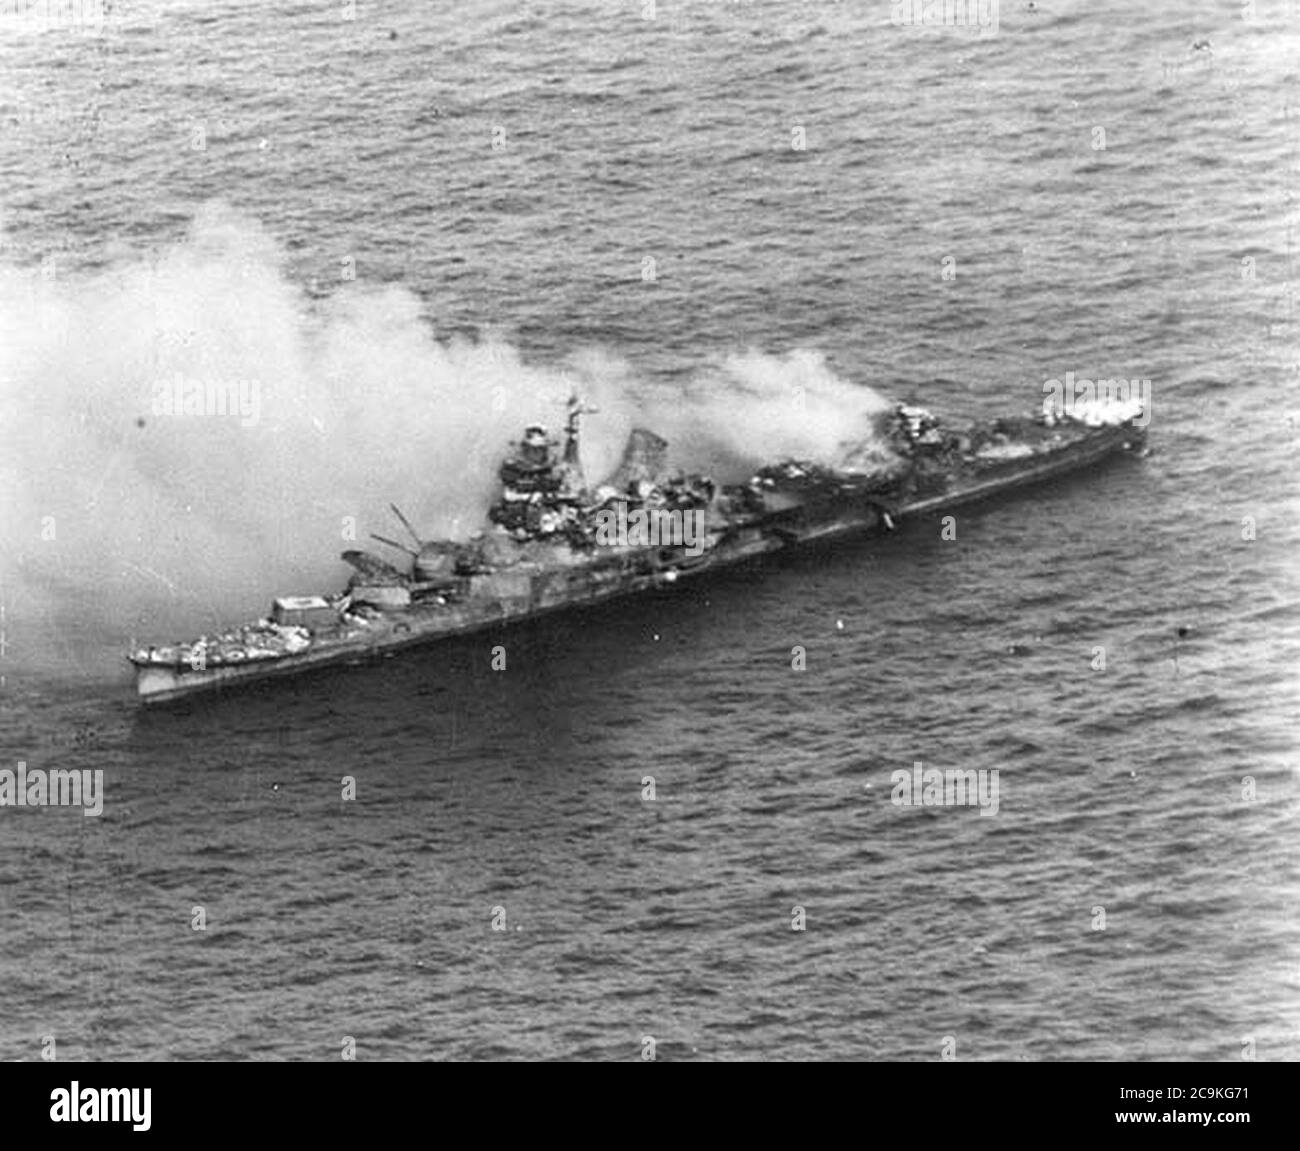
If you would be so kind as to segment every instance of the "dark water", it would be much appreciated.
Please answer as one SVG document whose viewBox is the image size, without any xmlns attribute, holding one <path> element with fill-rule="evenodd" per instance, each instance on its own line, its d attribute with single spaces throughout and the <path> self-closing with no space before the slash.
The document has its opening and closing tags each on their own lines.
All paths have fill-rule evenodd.
<svg viewBox="0 0 1300 1151">
<path fill-rule="evenodd" d="M 920 523 L 884 540 L 815 550 L 635 602 L 244 694 L 141 714 L 116 661 L 149 613 L 99 602 L 83 571 L 41 577 L 27 520 L 5 513 L 9 625 L 0 749 L 5 766 L 103 768 L 105 812 L 0 808 L 0 1057 L 33 1060 L 50 1034 L 61 1058 L 337 1058 L 346 1035 L 364 1058 L 640 1058 L 646 1035 L 670 1059 L 936 1059 L 950 1035 L 960 1058 L 1225 1060 L 1299 1055 L 1296 827 L 1296 271 L 1300 29 L 1265 2 L 1252 26 L 1235 3 L 1004 5 L 994 38 L 891 27 L 888 4 L 661 3 L 652 22 L 634 4 L 478 3 L 445 17 L 330 4 L 127 7 L 99 38 L 5 26 L 0 50 L 7 103 L 0 152 L 6 275 L 20 277 L 57 250 L 67 282 L 98 284 L 121 263 L 177 243 L 210 205 L 279 245 L 282 273 L 308 311 L 339 293 L 339 254 L 355 256 L 358 281 L 412 292 L 441 338 L 496 328 L 534 365 L 594 345 L 643 378 L 688 377 L 698 362 L 752 350 L 779 373 L 791 352 L 819 352 L 836 376 L 958 416 L 1028 408 L 1064 372 L 1152 379 L 1151 455 L 960 515 L 956 542 Z M 896 808 L 889 774 L 918 760 L 942 768 L 1000 770 L 1000 811 Z M 2 365 L 11 410 L 55 384 L 52 364 L 14 352 Z M 257 355 L 273 353 L 280 315 L 251 306 L 241 322 Z M 127 488 L 93 513 L 131 524 Z M 503 641 L 509 669 L 491 671 L 490 646 Z M 58 437 L 55 414 L 21 435 Z M 206 150 L 188 147 L 194 122 L 207 124 Z M 49 458 L 50 483 L 74 462 Z"/>
</svg>

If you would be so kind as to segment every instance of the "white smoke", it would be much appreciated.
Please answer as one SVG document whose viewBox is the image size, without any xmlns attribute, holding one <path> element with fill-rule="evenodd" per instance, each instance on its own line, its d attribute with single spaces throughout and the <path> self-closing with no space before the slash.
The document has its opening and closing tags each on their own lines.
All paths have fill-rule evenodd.
<svg viewBox="0 0 1300 1151">
<path fill-rule="evenodd" d="M 464 536 L 482 526 L 502 455 L 526 423 L 539 422 L 559 432 L 572 391 L 601 410 L 584 418 L 584 463 L 593 481 L 616 468 L 629 429 L 645 425 L 673 442 L 673 464 L 731 480 L 782 455 L 831 461 L 848 441 L 870 436 L 869 418 L 884 402 L 870 389 L 838 379 L 814 352 L 775 357 L 748 351 L 704 368 L 682 388 L 640 382 L 627 363 L 601 350 L 578 350 L 564 365 L 530 365 L 501 337 L 442 340 L 416 297 L 405 289 L 351 284 L 325 302 L 310 300 L 282 271 L 280 250 L 260 226 L 215 204 L 198 215 L 187 240 L 152 258 L 129 255 L 107 270 L 48 278 L 38 269 L 0 266 L 0 594 L 10 614 L 68 634 L 84 626 L 89 611 L 105 636 L 191 631 L 264 611 L 271 594 L 335 589 L 346 576 L 338 552 L 370 545 L 368 533 L 401 534 L 386 505 L 396 501 L 425 537 Z M 195 399 L 191 413 L 159 405 L 170 395 Z M 256 394 L 256 412 L 238 409 L 236 397 Z"/>
</svg>

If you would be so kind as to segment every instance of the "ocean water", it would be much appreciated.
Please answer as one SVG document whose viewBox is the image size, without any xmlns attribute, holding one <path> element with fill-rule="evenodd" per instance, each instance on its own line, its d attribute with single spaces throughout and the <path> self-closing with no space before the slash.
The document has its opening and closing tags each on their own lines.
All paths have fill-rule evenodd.
<svg viewBox="0 0 1300 1151">
<path fill-rule="evenodd" d="M 0 28 L 0 765 L 103 770 L 104 811 L 0 807 L 0 1057 L 87 1059 L 336 1059 L 350 1036 L 363 1059 L 643 1059 L 692 1059 L 1281 1060 L 1300 1056 L 1297 798 L 1296 374 L 1300 23 L 1282 2 L 1159 5 L 1050 0 L 1000 5 L 996 34 L 893 25 L 888 2 L 658 2 L 472 2 L 451 12 L 310 0 L 289 4 L 116 3 L 100 30 L 9 13 Z M 461 531 L 489 488 L 498 444 L 578 384 L 603 402 L 589 422 L 596 467 L 636 413 L 657 412 L 719 467 L 852 430 L 856 396 L 914 398 L 953 420 L 1027 409 L 1064 373 L 1151 380 L 1150 454 L 958 514 L 956 540 L 919 521 L 886 538 L 807 550 L 665 593 L 240 694 L 141 712 L 121 658 L 132 638 L 183 635 L 261 612 L 272 595 L 340 575 L 338 517 L 353 507 L 367 532 L 394 499 L 427 524 Z M 998 814 L 891 804 L 891 773 L 914 764 L 1000 773 Z M 168 418 L 150 407 L 150 381 L 177 376 L 257 381 L 259 420 Z"/>
</svg>

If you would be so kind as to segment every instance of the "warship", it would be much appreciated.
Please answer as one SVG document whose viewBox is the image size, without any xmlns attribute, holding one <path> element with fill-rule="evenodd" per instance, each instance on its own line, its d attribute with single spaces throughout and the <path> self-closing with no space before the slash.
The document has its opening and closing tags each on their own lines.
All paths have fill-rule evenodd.
<svg viewBox="0 0 1300 1151">
<path fill-rule="evenodd" d="M 819 539 L 889 531 L 906 519 L 961 506 L 1089 467 L 1116 454 L 1145 448 L 1146 419 L 1138 402 L 1111 400 L 951 428 L 919 406 L 898 404 L 874 416 L 874 434 L 833 466 L 790 458 L 762 467 L 746 483 L 718 485 L 709 476 L 668 470 L 666 441 L 648 429 L 633 428 L 620 467 L 601 484 L 588 485 L 579 459 L 579 422 L 594 409 L 570 399 L 563 445 L 541 425 L 530 425 L 500 467 L 501 490 L 483 528 L 465 541 L 423 540 L 395 504 L 392 509 L 411 537 L 411 546 L 377 535 L 372 538 L 406 555 L 400 566 L 364 549 L 343 551 L 342 558 L 354 570 L 344 590 L 332 595 L 288 595 L 275 599 L 267 618 L 185 643 L 134 648 L 129 655 L 141 701 L 155 703 L 330 665 L 352 663 L 392 651 L 645 591 Z"/>
</svg>

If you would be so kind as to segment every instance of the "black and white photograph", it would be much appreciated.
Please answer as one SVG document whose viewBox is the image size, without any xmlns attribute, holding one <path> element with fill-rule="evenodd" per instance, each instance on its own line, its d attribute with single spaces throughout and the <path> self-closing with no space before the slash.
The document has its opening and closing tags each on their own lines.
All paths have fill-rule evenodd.
<svg viewBox="0 0 1300 1151">
<path fill-rule="evenodd" d="M 1254 1065 L 1300 1058 L 1300 500 L 1300 2 L 1275 0 L 0 0 L 0 1059 L 39 1067 L 55 1087 L 23 1101 L 41 1121 L 149 1131 L 170 1090 L 137 1063 L 701 1062 L 1133 1064 L 1087 1098 L 1107 1129 L 1246 1127 L 1261 1096 Z M 1222 1064 L 1193 1081 L 1150 1064 Z"/>
</svg>

